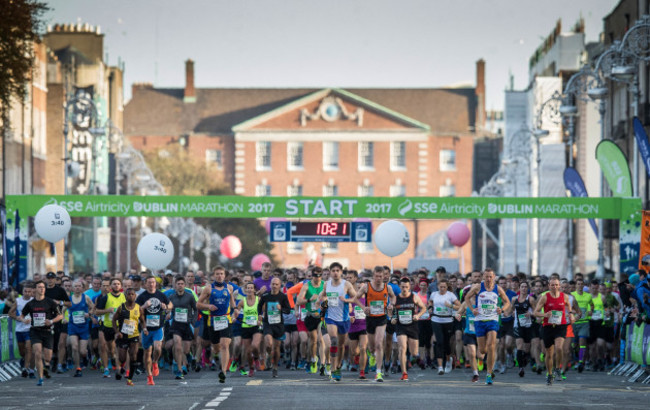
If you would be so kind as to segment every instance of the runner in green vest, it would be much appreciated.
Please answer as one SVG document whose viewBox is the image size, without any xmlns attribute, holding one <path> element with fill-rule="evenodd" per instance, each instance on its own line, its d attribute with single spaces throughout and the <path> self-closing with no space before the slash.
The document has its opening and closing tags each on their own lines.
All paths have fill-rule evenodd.
<svg viewBox="0 0 650 410">
<path fill-rule="evenodd" d="M 583 292 L 584 282 L 582 278 L 576 278 L 576 291 L 571 293 L 580 308 L 580 315 L 573 325 L 574 335 L 579 339 L 579 362 L 578 371 L 581 373 L 584 369 L 584 357 L 586 350 L 588 340 L 590 336 L 590 330 L 589 317 L 594 306 L 591 294 Z"/>
</svg>

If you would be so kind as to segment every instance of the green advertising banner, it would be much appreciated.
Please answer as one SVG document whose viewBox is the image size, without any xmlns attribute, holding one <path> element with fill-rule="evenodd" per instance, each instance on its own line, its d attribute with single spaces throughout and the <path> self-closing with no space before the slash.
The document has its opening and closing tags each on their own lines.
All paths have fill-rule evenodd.
<svg viewBox="0 0 650 410">
<path fill-rule="evenodd" d="M 633 334 L 632 341 L 632 353 L 631 358 L 633 362 L 639 363 L 643 363 L 643 349 L 644 331 L 645 323 L 642 323 L 640 327 L 635 327 Z"/>
<path fill-rule="evenodd" d="M 0 320 L 0 338 L 3 340 L 0 344 L 1 351 L 0 356 L 0 362 L 5 362 L 10 360 L 10 349 L 11 347 L 9 341 L 10 341 L 9 332 L 9 322 L 7 317 L 2 317 Z"/>
<path fill-rule="evenodd" d="M 622 202 L 620 198 L 568 198 L 564 197 L 542 198 L 422 197 L 268 197 L 212 196 L 193 197 L 183 196 L 97 196 L 77 195 L 61 196 L 33 195 L 23 196 L 7 196 L 7 212 L 19 208 L 22 216 L 34 216 L 41 207 L 48 204 L 57 204 L 67 209 L 72 217 L 97 217 L 101 216 L 118 217 L 139 216 L 162 217 L 263 218 L 272 217 L 297 218 L 360 218 L 383 219 L 447 219 L 552 218 L 580 218 L 617 219 L 621 217 Z"/>
<path fill-rule="evenodd" d="M 632 188 L 631 177 L 627 159 L 619 147 L 612 140 L 603 140 L 598 145 L 596 149 L 596 158 L 599 163 L 604 176 L 607 181 L 614 197 L 631 197 L 633 193 Z"/>
</svg>

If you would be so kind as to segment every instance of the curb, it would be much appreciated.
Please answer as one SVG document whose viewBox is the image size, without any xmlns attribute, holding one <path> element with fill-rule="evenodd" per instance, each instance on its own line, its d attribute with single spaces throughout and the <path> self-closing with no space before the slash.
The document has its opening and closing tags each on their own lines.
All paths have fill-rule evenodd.
<svg viewBox="0 0 650 410">
<path fill-rule="evenodd" d="M 21 374 L 21 370 L 19 366 L 19 361 L 11 361 L 13 362 L 8 362 L 0 364 L 0 382 L 5 382 L 10 380 L 14 377 L 16 377 Z"/>
</svg>

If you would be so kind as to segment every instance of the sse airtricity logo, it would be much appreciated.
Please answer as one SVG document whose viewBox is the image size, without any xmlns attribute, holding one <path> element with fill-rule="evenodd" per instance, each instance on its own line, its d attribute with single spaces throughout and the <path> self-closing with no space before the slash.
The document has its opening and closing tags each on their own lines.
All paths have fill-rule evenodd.
<svg viewBox="0 0 650 410">
<path fill-rule="evenodd" d="M 398 210 L 399 213 L 403 216 L 410 211 L 413 207 L 413 205 L 411 200 L 408 199 L 403 202 L 403 203 L 399 205 Z"/>
</svg>

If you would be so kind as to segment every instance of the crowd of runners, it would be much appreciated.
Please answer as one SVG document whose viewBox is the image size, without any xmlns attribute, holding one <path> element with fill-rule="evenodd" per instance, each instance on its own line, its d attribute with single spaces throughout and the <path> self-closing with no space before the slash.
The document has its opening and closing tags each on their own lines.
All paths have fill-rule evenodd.
<svg viewBox="0 0 650 410">
<path fill-rule="evenodd" d="M 511 370 L 521 376 L 544 373 L 546 384 L 568 379 L 567 372 L 603 371 L 616 365 L 625 346 L 624 324 L 648 319 L 650 288 L 643 270 L 618 283 L 587 280 L 578 273 L 572 281 L 558 275 L 529 277 L 524 274 L 497 276 L 492 269 L 450 274 L 441 267 L 434 271 L 392 272 L 385 265 L 363 272 L 347 269 L 335 262 L 326 268 L 314 266 L 304 269 L 275 269 L 267 262 L 259 272 L 231 271 L 219 266 L 209 273 L 188 271 L 182 274 L 82 274 L 71 278 L 60 272 L 49 272 L 43 279 L 38 273 L 7 298 L 5 310 L 17 322 L 15 335 L 21 354 L 22 377 L 36 379 L 39 386 L 54 373 L 67 373 L 75 377 L 98 377 L 123 379 L 131 386 L 137 374 L 151 386 L 159 376 L 183 380 L 190 372 L 216 371 L 219 382 L 225 383 L 228 374 L 252 378 L 262 371 L 270 371 L 273 378 L 281 376 L 279 370 L 306 373 L 304 377 L 325 377 L 340 383 L 343 369 L 356 378 L 382 382 L 389 376 L 407 382 L 411 370 L 434 372 L 441 377 L 462 368 L 471 375 L 467 382 L 478 383 L 482 371 L 486 385 L 492 385 L 496 376 Z"/>
</svg>

